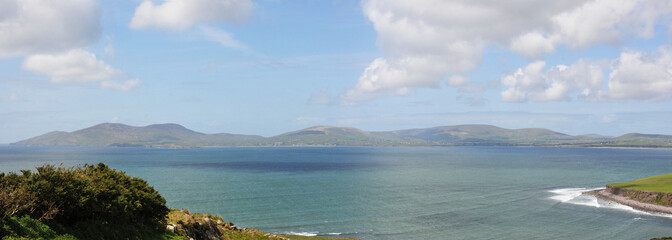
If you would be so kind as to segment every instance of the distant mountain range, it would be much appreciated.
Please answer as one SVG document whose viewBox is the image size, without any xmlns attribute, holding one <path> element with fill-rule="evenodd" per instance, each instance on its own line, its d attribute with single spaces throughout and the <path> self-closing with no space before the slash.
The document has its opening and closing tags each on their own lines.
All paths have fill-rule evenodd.
<svg viewBox="0 0 672 240">
<path fill-rule="evenodd" d="M 610 137 L 593 134 L 574 136 L 540 128 L 507 129 L 489 125 L 463 125 L 379 132 L 369 132 L 354 128 L 326 126 L 316 126 L 271 137 L 222 133 L 216 134 L 206 134 L 194 131 L 177 124 L 156 124 L 143 127 L 137 127 L 114 123 L 105 123 L 72 132 L 56 131 L 14 143 L 12 145 L 37 146 L 101 146 L 185 148 L 239 146 L 436 146 L 473 146 L 477 145 L 502 146 L 597 147 L 672 147 L 672 136 L 634 133 L 627 134 L 617 137 Z"/>
</svg>

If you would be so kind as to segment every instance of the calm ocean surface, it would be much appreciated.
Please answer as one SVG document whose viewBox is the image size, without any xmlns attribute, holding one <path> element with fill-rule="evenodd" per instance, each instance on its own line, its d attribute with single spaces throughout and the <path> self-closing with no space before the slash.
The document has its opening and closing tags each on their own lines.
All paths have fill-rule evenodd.
<svg viewBox="0 0 672 240">
<path fill-rule="evenodd" d="M 241 227 L 258 228 L 268 232 L 331 235 L 369 239 L 645 239 L 672 235 L 672 216 L 645 213 L 577 194 L 582 190 L 603 187 L 606 183 L 624 181 L 648 176 L 672 172 L 672 150 L 638 149 L 547 148 L 515 147 L 323 147 L 171 149 L 69 147 L 17 147 L 0 145 L 0 172 L 31 169 L 44 163 L 70 165 L 104 162 L 115 168 L 145 179 L 165 197 L 170 207 L 217 214 Z"/>
</svg>

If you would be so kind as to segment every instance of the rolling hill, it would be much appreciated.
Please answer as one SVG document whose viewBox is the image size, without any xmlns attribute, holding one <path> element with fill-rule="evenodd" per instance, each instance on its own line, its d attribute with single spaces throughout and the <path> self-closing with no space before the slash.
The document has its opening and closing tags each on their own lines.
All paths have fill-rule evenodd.
<svg viewBox="0 0 672 240">
<path fill-rule="evenodd" d="M 194 131 L 177 124 L 159 124 L 137 127 L 114 123 L 104 123 L 87 128 L 71 132 L 56 131 L 14 143 L 12 145 L 35 146 L 125 146 L 181 148 L 239 146 L 436 146 L 463 146 L 478 145 L 572 147 L 672 147 L 672 136 L 634 133 L 627 134 L 617 137 L 611 137 L 592 135 L 583 135 L 575 136 L 540 128 L 507 129 L 489 125 L 462 125 L 378 132 L 370 132 L 354 128 L 327 126 L 317 126 L 269 137 L 225 133 L 207 134 Z"/>
<path fill-rule="evenodd" d="M 565 134 L 556 132 L 546 129 L 535 128 L 515 129 L 507 129 L 489 125 L 459 125 L 457 126 L 446 126 L 421 129 L 402 130 L 389 132 L 390 134 L 407 138 L 421 139 L 426 141 L 440 143 L 463 144 L 503 144 L 507 145 L 512 144 L 528 144 L 555 143 L 565 141 L 583 139 Z"/>
<path fill-rule="evenodd" d="M 258 142 L 264 138 L 260 136 L 248 135 L 226 134 L 206 134 L 190 130 L 178 124 L 156 124 L 143 127 L 136 127 L 115 123 L 104 123 L 84 129 L 68 133 L 59 131 L 46 134 L 14 143 L 16 145 L 23 145 L 32 146 L 36 145 L 47 146 L 132 146 L 155 147 L 200 147 L 223 146 L 248 146 Z"/>
<path fill-rule="evenodd" d="M 354 128 L 323 126 L 318 126 L 290 132 L 269 138 L 268 141 L 271 145 L 283 146 L 292 145 L 323 145 L 346 146 L 380 146 L 403 145 L 427 145 L 426 141 L 419 139 L 407 139 L 402 137 L 381 133 L 369 132 Z"/>
</svg>

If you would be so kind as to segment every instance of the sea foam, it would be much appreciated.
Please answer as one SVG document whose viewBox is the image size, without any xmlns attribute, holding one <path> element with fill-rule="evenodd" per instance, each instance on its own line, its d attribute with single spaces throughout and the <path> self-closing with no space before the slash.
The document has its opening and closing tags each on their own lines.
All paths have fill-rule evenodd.
<svg viewBox="0 0 672 240">
<path fill-rule="evenodd" d="M 285 232 L 284 234 L 290 235 L 307 236 L 311 237 L 313 236 L 317 236 L 321 233 L 317 232 L 295 232 L 291 231 L 289 232 Z M 321 235 L 338 236 L 342 234 L 343 233 L 334 232 L 330 232 L 332 233 L 324 233 Z"/>
<path fill-rule="evenodd" d="M 284 233 L 290 235 L 307 236 L 311 237 L 313 236 L 317 236 L 318 232 L 286 232 L 288 233 Z"/>
<path fill-rule="evenodd" d="M 549 192 L 555 194 L 555 195 L 549 197 L 550 199 L 570 204 L 587 206 L 599 208 L 603 208 L 619 210 L 643 215 L 663 217 L 668 218 L 672 218 L 672 214 L 668 214 L 644 211 L 632 208 L 632 207 L 621 204 L 611 201 L 603 199 L 597 198 L 596 196 L 589 194 L 584 194 L 584 192 L 602 189 L 604 188 L 563 188 L 559 189 L 550 190 Z"/>
<path fill-rule="evenodd" d="M 550 192 L 556 194 L 550 197 L 550 198 L 564 203 L 568 203 L 578 205 L 590 206 L 595 207 L 600 207 L 597 197 L 587 194 L 583 194 L 583 192 L 596 190 L 601 188 L 592 189 L 582 188 L 564 188 L 562 189 L 557 189 L 549 191 Z"/>
</svg>

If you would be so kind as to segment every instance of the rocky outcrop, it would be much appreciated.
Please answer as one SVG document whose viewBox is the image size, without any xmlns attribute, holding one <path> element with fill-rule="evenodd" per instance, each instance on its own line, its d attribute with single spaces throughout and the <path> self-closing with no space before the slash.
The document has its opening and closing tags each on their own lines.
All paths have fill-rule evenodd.
<svg viewBox="0 0 672 240">
<path fill-rule="evenodd" d="M 619 188 L 607 186 L 606 189 L 591 191 L 586 193 L 608 200 L 632 207 L 636 209 L 654 212 L 658 212 L 672 214 L 672 207 L 669 203 L 672 198 L 672 194 L 668 193 L 652 192 L 628 189 Z"/>
<path fill-rule="evenodd" d="M 664 206 L 672 206 L 672 193 L 653 192 L 629 189 L 620 188 L 609 186 L 604 191 L 606 191 L 615 195 L 623 196 L 636 201 L 646 203 L 656 204 Z"/>
<path fill-rule="evenodd" d="M 286 240 L 287 238 L 273 234 L 265 234 L 256 229 L 238 228 L 232 223 L 223 221 L 221 217 L 209 214 L 193 214 L 184 208 L 183 210 L 173 210 L 169 213 L 167 229 L 181 236 L 187 237 L 191 240 L 210 240 L 231 239 L 231 236 L 250 235 L 263 235 L 271 239 L 275 239 Z"/>
</svg>

